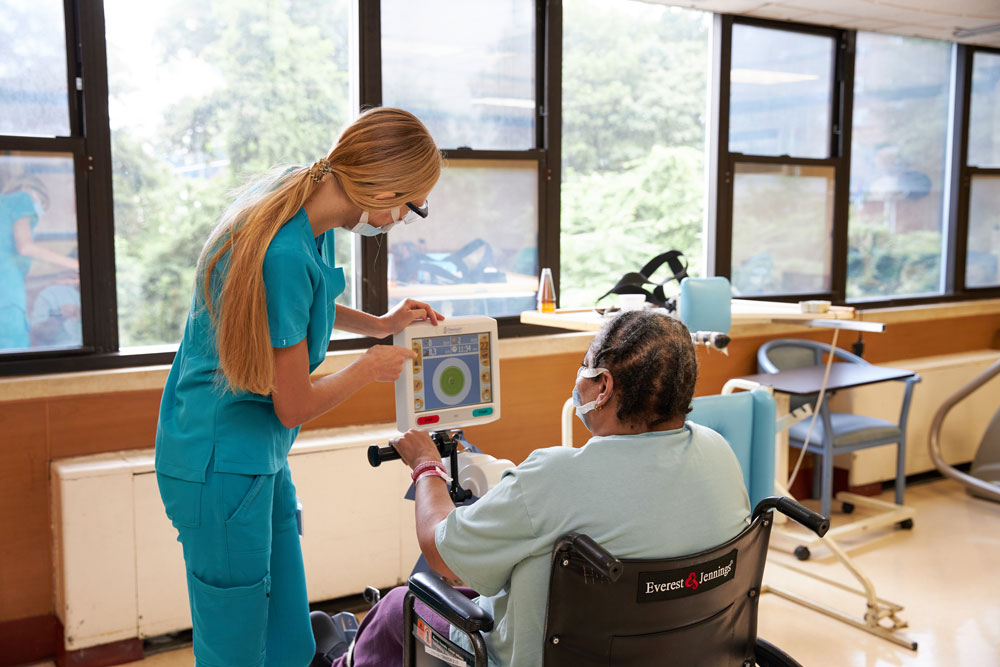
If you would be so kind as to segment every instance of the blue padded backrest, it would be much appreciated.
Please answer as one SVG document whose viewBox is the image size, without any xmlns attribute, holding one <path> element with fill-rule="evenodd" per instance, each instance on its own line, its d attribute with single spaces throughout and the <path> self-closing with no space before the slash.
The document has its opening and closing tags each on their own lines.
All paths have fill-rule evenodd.
<svg viewBox="0 0 1000 667">
<path fill-rule="evenodd" d="M 773 396 L 764 389 L 756 389 L 750 392 L 698 397 L 692 401 L 692 411 L 687 418 L 693 422 L 715 430 L 725 438 L 732 448 L 741 467 L 752 508 L 763 498 L 773 495 L 776 409 Z"/>
<path fill-rule="evenodd" d="M 688 277 L 681 281 L 679 301 L 679 317 L 690 331 L 710 331 L 728 333 L 731 325 L 731 285 L 726 277 L 694 278 Z"/>
</svg>

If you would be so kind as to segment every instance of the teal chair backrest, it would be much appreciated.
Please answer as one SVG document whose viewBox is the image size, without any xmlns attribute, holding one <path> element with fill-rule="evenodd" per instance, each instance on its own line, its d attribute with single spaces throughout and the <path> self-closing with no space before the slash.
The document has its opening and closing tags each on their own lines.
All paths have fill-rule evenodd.
<svg viewBox="0 0 1000 667">
<path fill-rule="evenodd" d="M 731 325 L 731 287 L 729 281 L 724 277 L 696 278 L 686 277 L 681 282 L 678 304 L 679 317 L 691 332 L 706 331 L 728 333 Z"/>
<path fill-rule="evenodd" d="M 719 433 L 729 442 L 740 464 L 752 508 L 763 498 L 774 494 L 776 408 L 773 396 L 763 388 L 747 392 L 699 397 L 692 401 L 692 411 L 687 417 L 690 421 L 711 428 Z"/>
</svg>

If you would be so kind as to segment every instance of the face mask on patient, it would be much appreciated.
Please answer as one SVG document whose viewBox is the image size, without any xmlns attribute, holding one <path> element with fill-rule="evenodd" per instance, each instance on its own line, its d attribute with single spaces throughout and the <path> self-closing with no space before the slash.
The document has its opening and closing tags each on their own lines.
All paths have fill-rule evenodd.
<svg viewBox="0 0 1000 667">
<path fill-rule="evenodd" d="M 586 418 L 586 414 L 597 408 L 597 399 L 582 405 L 582 399 L 577 388 L 574 386 L 572 396 L 573 404 L 576 409 L 576 414 L 583 423 L 586 428 L 590 431 L 590 427 Z M 606 368 L 594 368 L 580 367 L 577 377 L 591 378 L 595 378 L 604 373 L 611 374 Z"/>
</svg>

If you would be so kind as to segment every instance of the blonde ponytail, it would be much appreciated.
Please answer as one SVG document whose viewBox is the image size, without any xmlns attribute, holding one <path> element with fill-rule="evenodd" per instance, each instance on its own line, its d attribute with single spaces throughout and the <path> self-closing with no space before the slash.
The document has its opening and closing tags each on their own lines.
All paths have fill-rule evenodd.
<svg viewBox="0 0 1000 667">
<path fill-rule="evenodd" d="M 311 167 L 280 168 L 244 186 L 205 244 L 197 264 L 198 288 L 215 326 L 221 372 L 229 389 L 267 395 L 274 391 L 274 366 L 269 332 L 266 295 L 262 267 L 267 248 L 282 226 L 293 217 L 319 186 L 324 175 L 332 172 L 348 198 L 362 210 L 373 211 L 394 208 L 430 191 L 440 175 L 441 157 L 429 133 L 417 118 L 400 109 L 376 108 L 362 114 L 344 130 L 328 157 Z M 221 269 L 224 275 L 214 298 L 213 279 Z M 376 200 L 376 194 L 394 191 L 396 198 Z"/>
</svg>

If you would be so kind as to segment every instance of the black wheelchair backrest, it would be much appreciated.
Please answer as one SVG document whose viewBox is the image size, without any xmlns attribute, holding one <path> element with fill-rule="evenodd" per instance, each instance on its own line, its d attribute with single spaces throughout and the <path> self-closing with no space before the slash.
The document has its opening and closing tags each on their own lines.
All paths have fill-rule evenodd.
<svg viewBox="0 0 1000 667">
<path fill-rule="evenodd" d="M 593 665 L 702 665 L 714 667 L 754 664 L 758 601 L 771 526 L 771 512 L 764 512 L 731 541 L 695 555 L 658 560 L 636 559 L 615 559 L 605 552 L 594 555 L 595 544 L 585 536 L 571 534 L 561 538 L 553 552 L 545 633 L 544 664 L 548 667 L 587 667 Z"/>
</svg>

